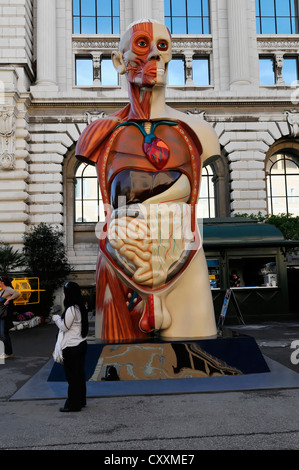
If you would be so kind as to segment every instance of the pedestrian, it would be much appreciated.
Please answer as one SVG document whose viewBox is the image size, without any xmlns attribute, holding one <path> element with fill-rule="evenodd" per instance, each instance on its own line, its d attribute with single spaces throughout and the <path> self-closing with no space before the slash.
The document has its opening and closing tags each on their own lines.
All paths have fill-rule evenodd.
<svg viewBox="0 0 299 470">
<path fill-rule="evenodd" d="M 234 270 L 231 274 L 230 282 L 230 286 L 233 287 L 240 287 L 240 277 L 239 277 L 237 272 L 235 271 Z"/>
<path fill-rule="evenodd" d="M 0 357 L 1 359 L 12 358 L 13 356 L 13 351 L 11 339 L 9 334 L 9 330 L 13 327 L 13 301 L 21 295 L 19 291 L 13 289 L 10 279 L 6 276 L 0 276 L 0 298 L 2 298 L 2 305 L 5 307 L 3 316 L 0 320 L 0 337 L 4 344 L 4 353 L 2 353 Z"/>
<path fill-rule="evenodd" d="M 80 288 L 78 284 L 70 281 L 65 284 L 64 289 L 64 305 L 65 309 L 62 315 L 53 315 L 52 318 L 59 329 L 57 340 L 55 348 L 54 359 L 59 362 L 58 355 L 63 363 L 67 382 L 68 382 L 68 397 L 63 407 L 59 410 L 63 412 L 81 411 L 81 408 L 86 405 L 86 395 L 85 358 L 87 349 L 88 317 L 82 298 Z"/>
</svg>

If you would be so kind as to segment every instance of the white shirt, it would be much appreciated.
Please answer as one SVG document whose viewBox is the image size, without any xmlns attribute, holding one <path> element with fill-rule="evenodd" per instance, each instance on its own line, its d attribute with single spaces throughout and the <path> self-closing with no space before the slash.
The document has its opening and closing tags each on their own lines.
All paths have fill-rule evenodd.
<svg viewBox="0 0 299 470">
<path fill-rule="evenodd" d="M 78 344 L 86 339 L 82 337 L 81 332 L 81 314 L 80 310 L 78 306 L 72 306 L 67 309 L 65 314 L 65 318 L 63 319 L 58 315 L 53 315 L 52 319 L 55 323 L 59 329 L 62 335 L 61 344 L 61 349 L 68 347 L 73 347 L 78 345 Z"/>
</svg>

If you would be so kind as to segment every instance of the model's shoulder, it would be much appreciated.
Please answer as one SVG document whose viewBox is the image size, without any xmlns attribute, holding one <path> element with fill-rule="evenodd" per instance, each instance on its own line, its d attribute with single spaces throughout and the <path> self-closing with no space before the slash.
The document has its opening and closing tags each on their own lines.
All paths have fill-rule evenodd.
<svg viewBox="0 0 299 470">
<path fill-rule="evenodd" d="M 195 134 L 199 140 L 203 149 L 202 156 L 203 161 L 210 157 L 218 155 L 221 153 L 220 146 L 217 134 L 215 130 L 211 124 L 206 121 L 200 116 L 196 117 L 192 115 L 178 111 L 176 111 L 171 113 L 173 117 L 176 116 L 176 119 L 188 126 Z"/>
</svg>

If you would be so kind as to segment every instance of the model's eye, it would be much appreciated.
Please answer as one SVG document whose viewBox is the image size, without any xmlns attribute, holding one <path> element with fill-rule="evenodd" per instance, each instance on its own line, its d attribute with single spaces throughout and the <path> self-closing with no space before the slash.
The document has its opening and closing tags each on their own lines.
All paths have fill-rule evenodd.
<svg viewBox="0 0 299 470">
<path fill-rule="evenodd" d="M 167 41 L 162 40 L 158 42 L 157 45 L 158 50 L 165 51 L 168 49 L 168 45 Z"/>
<path fill-rule="evenodd" d="M 147 47 L 148 44 L 147 43 L 145 40 L 139 40 L 137 44 L 138 44 L 139 47 L 143 48 Z"/>
</svg>

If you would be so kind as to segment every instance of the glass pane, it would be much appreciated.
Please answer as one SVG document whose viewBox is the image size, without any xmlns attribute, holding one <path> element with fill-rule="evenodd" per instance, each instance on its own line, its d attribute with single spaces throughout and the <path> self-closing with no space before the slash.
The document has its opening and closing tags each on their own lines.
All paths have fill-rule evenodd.
<svg viewBox="0 0 299 470">
<path fill-rule="evenodd" d="M 261 29 L 260 20 L 258 17 L 256 21 L 256 26 L 257 34 L 261 34 Z"/>
<path fill-rule="evenodd" d="M 102 200 L 100 195 L 99 204 L 98 202 L 99 210 L 99 220 L 100 222 L 104 222 L 105 220 L 105 213 L 103 201 Z"/>
<path fill-rule="evenodd" d="M 256 16 L 260 16 L 260 13 L 259 0 L 255 0 L 255 4 Z"/>
<path fill-rule="evenodd" d="M 203 20 L 203 34 L 210 34 L 210 24 L 209 19 L 208 17 L 204 17 Z"/>
<path fill-rule="evenodd" d="M 80 13 L 80 0 L 73 0 L 73 15 L 79 15 Z"/>
<path fill-rule="evenodd" d="M 288 175 L 287 180 L 287 194 L 288 196 L 297 197 L 299 196 L 299 181 L 298 176 L 294 175 Z"/>
<path fill-rule="evenodd" d="M 166 16 L 170 16 L 170 0 L 164 0 L 164 15 Z"/>
<path fill-rule="evenodd" d="M 76 85 L 81 86 L 91 86 L 93 83 L 93 66 L 92 59 L 83 59 L 79 58 L 81 59 L 76 59 Z"/>
<path fill-rule="evenodd" d="M 98 183 L 96 178 L 84 178 L 83 181 L 83 199 L 97 199 L 97 193 Z"/>
<path fill-rule="evenodd" d="M 203 15 L 209 17 L 209 0 L 202 0 L 203 10 Z"/>
<path fill-rule="evenodd" d="M 298 65 L 297 58 L 293 57 L 295 58 L 284 58 L 283 65 L 283 78 L 286 84 L 292 84 L 292 83 L 297 81 L 298 79 Z"/>
<path fill-rule="evenodd" d="M 277 159 L 276 163 L 274 163 L 271 169 L 271 174 L 284 174 L 285 172 L 285 164 L 284 159 L 282 155 L 277 155 Z"/>
<path fill-rule="evenodd" d="M 113 6 L 113 15 L 115 16 L 119 16 L 119 0 L 113 0 L 112 4 Z"/>
<path fill-rule="evenodd" d="M 118 74 L 114 67 L 111 59 L 102 59 L 101 64 L 101 84 L 104 86 L 117 86 L 118 84 Z"/>
<path fill-rule="evenodd" d="M 74 17 L 73 20 L 73 34 L 80 34 L 80 17 Z"/>
<path fill-rule="evenodd" d="M 97 201 L 84 201 L 83 204 L 83 218 L 82 222 L 97 222 L 98 220 L 98 205 Z"/>
<path fill-rule="evenodd" d="M 273 197 L 272 200 L 273 206 L 272 204 L 273 210 L 273 214 L 285 213 L 287 212 L 286 199 L 287 198 L 283 198 Z"/>
<path fill-rule="evenodd" d="M 95 0 L 83 0 L 85 1 L 81 1 L 81 15 L 84 16 L 95 16 Z"/>
<path fill-rule="evenodd" d="M 82 170 L 81 172 L 82 176 L 87 177 L 92 177 L 97 178 L 97 173 L 95 167 L 92 165 L 81 164 L 76 173 L 76 176 L 80 171 L 80 170 L 82 166 Z"/>
<path fill-rule="evenodd" d="M 299 214 L 299 197 L 292 197 L 288 199 L 288 212 L 293 215 L 296 216 L 298 216 Z"/>
<path fill-rule="evenodd" d="M 175 16 L 186 16 L 186 5 L 185 0 L 172 0 L 172 15 Z"/>
<path fill-rule="evenodd" d="M 113 29 L 112 33 L 115 34 L 119 34 L 120 30 L 119 29 L 119 17 L 113 17 Z"/>
<path fill-rule="evenodd" d="M 264 16 L 275 16 L 274 1 L 275 0 L 261 0 L 261 15 Z"/>
<path fill-rule="evenodd" d="M 77 222 L 81 222 L 83 221 L 82 206 L 82 202 L 80 201 L 76 201 L 75 206 L 75 221 Z"/>
<path fill-rule="evenodd" d="M 202 26 L 202 22 L 201 18 L 195 17 L 190 18 L 189 16 L 188 21 L 188 34 L 203 34 Z"/>
<path fill-rule="evenodd" d="M 82 17 L 81 22 L 81 33 L 84 34 L 96 34 L 96 22 L 94 17 Z"/>
<path fill-rule="evenodd" d="M 80 199 L 82 198 L 82 180 L 79 178 L 76 179 L 75 188 L 75 199 L 79 200 Z"/>
<path fill-rule="evenodd" d="M 97 15 L 106 16 L 110 16 L 112 15 L 111 8 L 111 0 L 97 0 Z"/>
<path fill-rule="evenodd" d="M 209 75 L 209 62 L 208 58 L 198 59 L 200 58 L 197 58 L 193 59 L 193 78 L 194 84 L 199 85 L 208 85 L 210 84 Z"/>
<path fill-rule="evenodd" d="M 185 34 L 187 33 L 186 26 L 186 18 L 184 17 L 173 17 L 172 20 L 172 33 L 175 34 Z"/>
<path fill-rule="evenodd" d="M 170 17 L 165 17 L 164 20 L 165 25 L 169 30 L 169 31 L 173 32 L 171 30 L 171 22 Z"/>
<path fill-rule="evenodd" d="M 277 18 L 277 34 L 290 34 L 292 33 L 291 28 L 291 23 L 290 18 Z"/>
<path fill-rule="evenodd" d="M 299 168 L 297 164 L 294 160 L 286 158 L 285 162 L 286 172 L 288 174 L 298 174 L 299 176 Z"/>
<path fill-rule="evenodd" d="M 276 0 L 276 15 L 279 16 L 290 16 L 290 7 L 289 0 Z"/>
<path fill-rule="evenodd" d="M 168 66 L 168 83 L 169 85 L 178 86 L 184 86 L 185 84 L 185 72 L 184 63 L 183 59 L 179 59 L 173 58 L 170 62 Z"/>
<path fill-rule="evenodd" d="M 260 58 L 259 62 L 260 66 L 260 84 L 263 85 L 274 85 L 275 83 L 274 62 L 272 58 Z"/>
<path fill-rule="evenodd" d="M 201 2 L 202 1 L 196 0 L 187 0 L 187 10 L 188 16 L 200 16 L 202 15 Z"/>
<path fill-rule="evenodd" d="M 77 169 L 75 175 L 76 178 L 80 178 L 78 177 L 82 176 L 82 174 L 84 170 L 86 165 L 82 164 L 80 164 Z"/>
<path fill-rule="evenodd" d="M 196 214 L 198 219 L 205 218 L 209 218 L 209 199 L 199 198 L 197 205 L 197 212 Z"/>
<path fill-rule="evenodd" d="M 112 34 L 112 30 L 111 17 L 98 17 L 97 22 L 97 33 L 100 34 Z"/>
<path fill-rule="evenodd" d="M 215 195 L 215 191 L 214 184 L 212 180 L 212 177 L 209 177 L 209 184 L 210 198 L 213 198 L 214 200 Z"/>
<path fill-rule="evenodd" d="M 262 16 L 261 23 L 261 30 L 262 34 L 276 34 L 275 18 L 263 18 Z"/>
<path fill-rule="evenodd" d="M 202 178 L 200 190 L 200 198 L 208 198 L 209 193 L 208 192 L 208 177 L 204 176 Z"/>
<path fill-rule="evenodd" d="M 272 196 L 278 197 L 284 197 L 286 196 L 285 185 L 285 176 L 273 175 L 271 176 Z"/>
<path fill-rule="evenodd" d="M 292 30 L 292 34 L 298 34 L 299 31 L 298 18 L 292 17 L 291 20 Z"/>
</svg>

